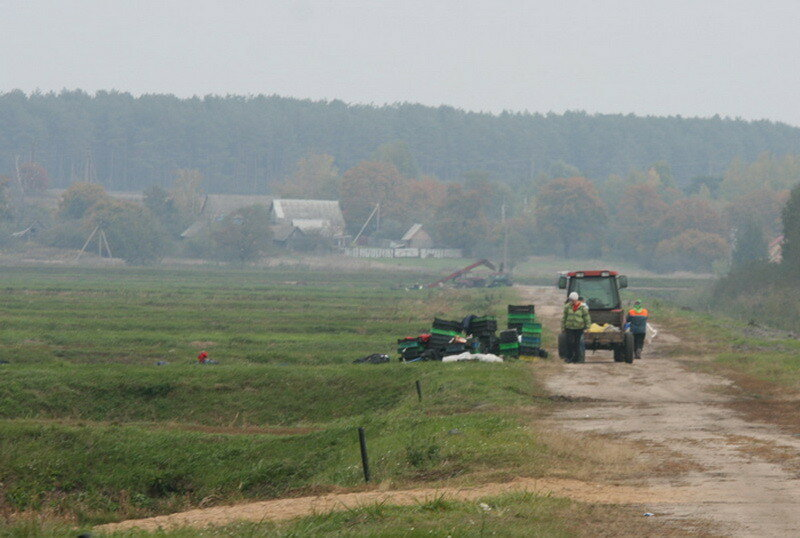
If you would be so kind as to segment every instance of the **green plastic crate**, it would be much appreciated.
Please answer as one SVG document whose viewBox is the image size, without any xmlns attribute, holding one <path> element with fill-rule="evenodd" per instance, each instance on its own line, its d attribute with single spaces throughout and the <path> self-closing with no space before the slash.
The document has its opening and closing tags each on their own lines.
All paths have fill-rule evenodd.
<svg viewBox="0 0 800 538">
<path fill-rule="evenodd" d="M 433 334 L 452 337 L 458 336 L 461 334 L 459 332 L 455 331 L 450 331 L 441 329 L 437 329 L 433 328 L 432 330 L 431 328 L 431 334 Z"/>
</svg>

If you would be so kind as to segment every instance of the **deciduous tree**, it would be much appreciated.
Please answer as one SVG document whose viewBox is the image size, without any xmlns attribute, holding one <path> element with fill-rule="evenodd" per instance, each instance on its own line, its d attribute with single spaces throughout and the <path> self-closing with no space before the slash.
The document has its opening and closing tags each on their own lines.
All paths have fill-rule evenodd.
<svg viewBox="0 0 800 538">
<path fill-rule="evenodd" d="M 395 218 L 401 209 L 392 201 L 392 197 L 403 182 L 402 176 L 394 165 L 381 162 L 363 162 L 346 171 L 342 179 L 340 204 L 350 232 L 356 233 L 366 221 L 378 202 L 382 205 L 381 215 L 390 218 Z"/>
<path fill-rule="evenodd" d="M 690 229 L 674 237 L 660 241 L 655 250 L 655 268 L 664 271 L 683 269 L 687 270 L 710 271 L 714 262 L 722 259 L 726 259 L 729 253 L 729 246 L 725 238 L 717 234 L 704 232 L 694 229 Z"/>
<path fill-rule="evenodd" d="M 334 163 L 334 157 L 325 153 L 306 156 L 298 161 L 290 177 L 283 182 L 276 186 L 276 191 L 281 197 L 288 198 L 339 200 L 340 177 L 339 172 Z"/>
<path fill-rule="evenodd" d="M 106 191 L 101 185 L 85 182 L 75 182 L 63 193 L 59 203 L 59 216 L 63 218 L 74 219 L 80 219 L 84 217 L 88 210 L 96 204 L 110 199 Z"/>
<path fill-rule="evenodd" d="M 224 259 L 232 261 L 244 262 L 258 259 L 269 247 L 272 239 L 268 209 L 260 204 L 242 208 L 232 214 L 228 215 L 212 229 L 211 236 L 215 244 L 218 254 Z"/>
<path fill-rule="evenodd" d="M 607 222 L 606 206 L 599 198 L 596 188 L 590 181 L 582 177 L 555 179 L 543 187 L 537 199 L 536 219 L 541 232 L 550 236 L 561 245 L 563 255 L 568 258 L 574 247 L 580 243 L 590 242 L 597 246 L 602 242 Z"/>
<path fill-rule="evenodd" d="M 145 264 L 155 262 L 162 258 L 166 244 L 164 233 L 149 210 L 139 204 L 109 199 L 105 199 L 93 205 L 86 216 L 84 230 L 89 232 L 98 225 L 105 233 L 113 256 L 134 264 Z"/>
</svg>

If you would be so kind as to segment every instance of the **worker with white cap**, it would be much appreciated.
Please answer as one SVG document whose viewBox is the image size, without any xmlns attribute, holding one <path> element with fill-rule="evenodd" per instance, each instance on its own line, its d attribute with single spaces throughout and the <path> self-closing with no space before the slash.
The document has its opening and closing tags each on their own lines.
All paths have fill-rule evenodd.
<svg viewBox="0 0 800 538">
<path fill-rule="evenodd" d="M 581 352 L 581 339 L 585 330 L 591 326 L 591 319 L 588 307 L 581 299 L 577 292 L 571 292 L 568 297 L 568 300 L 564 307 L 561 325 L 562 332 L 566 334 L 566 343 L 567 349 L 566 362 L 583 362 L 583 356 Z"/>
</svg>

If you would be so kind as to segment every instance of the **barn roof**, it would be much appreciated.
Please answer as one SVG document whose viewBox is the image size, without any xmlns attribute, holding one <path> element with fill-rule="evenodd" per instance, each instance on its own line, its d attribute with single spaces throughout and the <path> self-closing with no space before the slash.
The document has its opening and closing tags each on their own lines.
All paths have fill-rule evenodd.
<svg viewBox="0 0 800 538">
<path fill-rule="evenodd" d="M 264 195 L 209 194 L 205 196 L 198 216 L 198 220 L 193 223 L 181 234 L 181 238 L 188 238 L 196 235 L 204 229 L 210 221 L 222 219 L 227 215 L 231 214 L 245 207 L 256 205 L 260 205 L 268 207 L 272 201 L 272 197 Z"/>
<path fill-rule="evenodd" d="M 327 221 L 334 227 L 338 227 L 343 228 L 345 223 L 338 201 L 332 200 L 312 200 L 290 199 L 275 199 L 272 203 L 273 210 L 275 218 L 281 220 L 285 219 L 291 221 Z"/>
<path fill-rule="evenodd" d="M 271 196 L 263 195 L 247 195 L 225 194 L 210 194 L 205 197 L 200 214 L 202 217 L 215 218 L 219 218 L 237 211 L 245 207 L 256 205 L 260 205 L 269 207 L 273 199 Z"/>
<path fill-rule="evenodd" d="M 409 241 L 421 230 L 423 225 L 418 223 L 413 224 L 402 238 L 401 241 L 405 242 Z"/>
</svg>

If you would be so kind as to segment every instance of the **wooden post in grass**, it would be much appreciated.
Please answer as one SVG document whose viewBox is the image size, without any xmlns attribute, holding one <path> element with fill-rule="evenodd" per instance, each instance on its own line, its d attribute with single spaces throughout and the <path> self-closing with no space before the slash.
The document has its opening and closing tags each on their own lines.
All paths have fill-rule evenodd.
<svg viewBox="0 0 800 538">
<path fill-rule="evenodd" d="M 360 446 L 361 457 L 364 476 L 365 482 L 369 482 L 371 478 L 368 457 L 365 434 L 365 430 L 363 427 L 359 427 L 358 430 Z"/>
<path fill-rule="evenodd" d="M 421 384 L 419 380 L 418 379 L 415 383 L 417 393 L 419 401 L 422 401 L 422 393 Z"/>
</svg>

